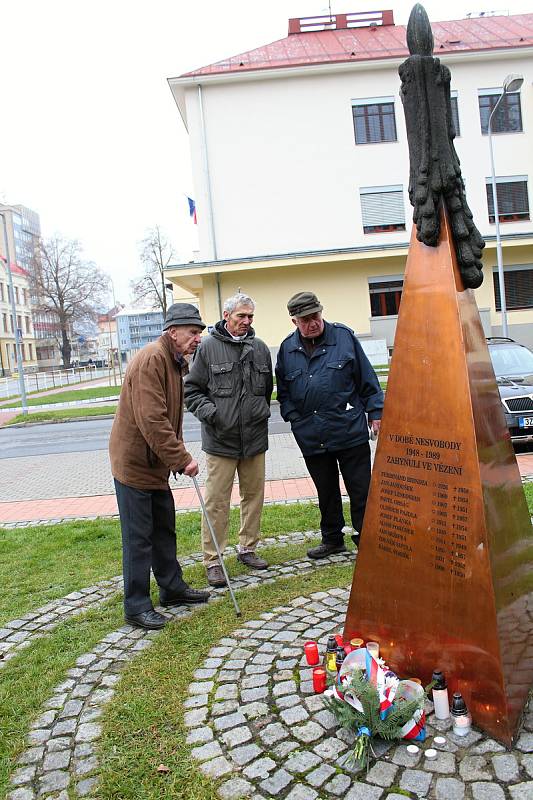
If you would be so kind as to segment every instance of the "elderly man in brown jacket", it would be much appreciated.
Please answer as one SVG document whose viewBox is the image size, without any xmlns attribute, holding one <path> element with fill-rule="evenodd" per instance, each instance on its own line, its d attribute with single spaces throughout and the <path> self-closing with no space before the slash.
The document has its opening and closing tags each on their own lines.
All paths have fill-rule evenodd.
<svg viewBox="0 0 533 800">
<path fill-rule="evenodd" d="M 170 472 L 194 476 L 198 473 L 198 464 L 186 450 L 182 435 L 183 405 L 183 376 L 188 369 L 184 356 L 192 354 L 199 344 L 201 332 L 205 327 L 197 309 L 192 304 L 176 303 L 169 308 L 163 326 L 163 334 L 157 341 L 146 346 L 134 356 L 127 369 L 110 438 L 109 449 L 120 517 L 122 536 L 125 618 L 128 623 L 144 629 L 160 629 L 166 624 L 166 618 L 154 610 L 150 595 L 150 567 L 157 582 L 162 606 L 202 603 L 208 601 L 209 593 L 192 589 L 185 583 L 176 554 L 175 511 L 173 496 L 168 483 Z"/>
</svg>

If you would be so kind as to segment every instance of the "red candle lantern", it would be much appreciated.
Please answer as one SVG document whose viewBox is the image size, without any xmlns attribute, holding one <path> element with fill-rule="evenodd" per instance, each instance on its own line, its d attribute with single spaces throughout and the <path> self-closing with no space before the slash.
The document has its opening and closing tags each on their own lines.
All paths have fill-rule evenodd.
<svg viewBox="0 0 533 800">
<path fill-rule="evenodd" d="M 343 637 L 342 634 L 336 634 L 335 637 L 334 637 L 337 643 L 337 646 L 343 647 L 344 645 Z"/>
<path fill-rule="evenodd" d="M 315 667 L 313 670 L 313 688 L 316 693 L 322 693 L 325 691 L 327 684 L 327 675 L 326 670 L 322 667 Z"/>
<path fill-rule="evenodd" d="M 318 646 L 316 642 L 312 641 L 307 641 L 304 646 L 304 650 L 307 662 L 310 665 L 315 665 L 319 663 L 319 657 Z"/>
<path fill-rule="evenodd" d="M 347 655 L 351 653 L 354 649 L 354 647 L 350 644 L 345 644 L 344 646 L 344 650 Z"/>
</svg>

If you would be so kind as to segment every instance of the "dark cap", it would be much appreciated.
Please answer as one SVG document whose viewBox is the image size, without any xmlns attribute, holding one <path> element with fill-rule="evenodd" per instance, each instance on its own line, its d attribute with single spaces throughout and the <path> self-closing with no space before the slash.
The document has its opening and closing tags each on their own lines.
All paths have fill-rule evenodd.
<svg viewBox="0 0 533 800">
<path fill-rule="evenodd" d="M 172 326 L 191 325 L 195 325 L 203 329 L 207 328 L 200 316 L 198 309 L 194 305 L 187 303 L 176 303 L 169 306 L 163 325 L 163 332 Z"/>
<path fill-rule="evenodd" d="M 317 312 L 322 311 L 323 307 L 314 293 L 310 292 L 300 292 L 291 297 L 287 304 L 288 312 L 291 317 L 303 317 Z"/>
</svg>

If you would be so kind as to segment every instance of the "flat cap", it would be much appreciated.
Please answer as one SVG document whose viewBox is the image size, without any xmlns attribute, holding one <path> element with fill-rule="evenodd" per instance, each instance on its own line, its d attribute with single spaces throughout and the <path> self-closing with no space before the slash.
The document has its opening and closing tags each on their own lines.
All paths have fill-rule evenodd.
<svg viewBox="0 0 533 800">
<path fill-rule="evenodd" d="M 310 292 L 299 292 L 290 298 L 287 304 L 288 312 L 291 317 L 303 317 L 317 312 L 322 311 L 323 307 L 314 293 Z"/>
<path fill-rule="evenodd" d="M 176 303 L 168 307 L 162 330 L 164 331 L 173 326 L 190 325 L 195 325 L 205 330 L 206 325 L 202 320 L 199 311 L 194 305 L 187 303 Z"/>
</svg>

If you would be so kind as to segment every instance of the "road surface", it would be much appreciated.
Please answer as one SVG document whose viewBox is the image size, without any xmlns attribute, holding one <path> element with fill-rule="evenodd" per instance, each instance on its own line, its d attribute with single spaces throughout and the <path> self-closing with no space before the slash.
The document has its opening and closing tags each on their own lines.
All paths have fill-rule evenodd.
<svg viewBox="0 0 533 800">
<path fill-rule="evenodd" d="M 112 419 L 95 419 L 82 421 L 51 424 L 41 424 L 18 428 L 6 426 L 0 429 L 0 459 L 18 458 L 28 456 L 107 450 Z M 186 412 L 184 416 L 184 438 L 186 442 L 200 442 L 200 424 L 192 414 Z M 279 412 L 279 407 L 276 403 L 271 409 L 272 415 L 269 421 L 269 434 L 290 433 L 290 425 L 282 421 Z"/>
</svg>

